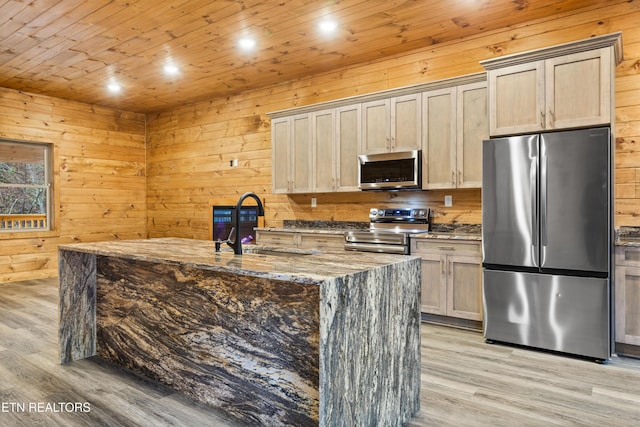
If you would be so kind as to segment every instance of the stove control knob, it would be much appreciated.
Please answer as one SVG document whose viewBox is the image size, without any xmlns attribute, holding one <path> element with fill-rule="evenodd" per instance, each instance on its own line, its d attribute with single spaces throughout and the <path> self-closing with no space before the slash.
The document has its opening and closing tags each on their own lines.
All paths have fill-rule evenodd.
<svg viewBox="0 0 640 427">
<path fill-rule="evenodd" d="M 370 217 L 374 217 L 378 214 L 378 210 L 374 208 L 371 208 L 370 211 Z"/>
</svg>

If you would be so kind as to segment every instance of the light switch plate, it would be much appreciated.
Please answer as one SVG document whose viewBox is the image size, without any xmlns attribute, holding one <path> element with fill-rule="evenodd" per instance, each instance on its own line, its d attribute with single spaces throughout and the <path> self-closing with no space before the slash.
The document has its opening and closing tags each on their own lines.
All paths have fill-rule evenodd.
<svg viewBox="0 0 640 427">
<path fill-rule="evenodd" d="M 451 207 L 452 205 L 452 195 L 445 195 L 444 200 L 444 206 L 447 207 Z"/>
<path fill-rule="evenodd" d="M 316 207 L 317 205 L 317 200 L 314 196 L 312 199 L 311 197 L 311 207 Z"/>
</svg>

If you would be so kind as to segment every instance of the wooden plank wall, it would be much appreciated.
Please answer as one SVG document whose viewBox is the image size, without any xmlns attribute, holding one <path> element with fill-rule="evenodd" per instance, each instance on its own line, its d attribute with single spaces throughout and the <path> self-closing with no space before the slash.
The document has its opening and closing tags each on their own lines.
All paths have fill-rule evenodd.
<svg viewBox="0 0 640 427">
<path fill-rule="evenodd" d="M 57 229 L 52 233 L 0 234 L 0 283 L 58 276 L 58 244 L 106 240 L 141 238 L 146 237 L 146 202 L 145 115 L 114 110 L 0 88 L 0 138 L 54 143 L 54 163 Z"/>
<path fill-rule="evenodd" d="M 271 156 L 268 112 L 481 71 L 480 60 L 572 41 L 617 31 L 623 31 L 625 61 L 616 70 L 617 90 L 616 225 L 640 225 L 640 153 L 636 142 L 640 136 L 640 33 L 640 7 L 636 2 L 608 1 L 599 6 L 461 39 L 455 42 L 425 47 L 407 54 L 240 94 L 226 99 L 216 99 L 148 116 L 148 230 L 150 237 L 173 236 L 208 238 L 207 201 L 219 197 L 236 197 L 246 191 L 254 191 L 266 200 L 266 225 L 279 227 L 284 219 L 366 220 L 369 206 L 424 205 L 436 210 L 438 222 L 481 223 L 480 190 L 458 190 L 391 193 L 332 193 L 312 195 L 275 195 L 271 193 Z M 453 194 L 453 206 L 447 209 L 443 206 L 444 194 Z M 236 157 L 240 166 L 232 169 L 228 162 Z M 317 208 L 310 208 L 311 197 L 317 197 Z"/>
</svg>

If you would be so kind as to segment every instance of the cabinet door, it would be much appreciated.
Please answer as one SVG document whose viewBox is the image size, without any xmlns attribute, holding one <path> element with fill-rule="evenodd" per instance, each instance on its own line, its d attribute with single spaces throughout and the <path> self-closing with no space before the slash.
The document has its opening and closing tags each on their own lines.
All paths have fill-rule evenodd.
<svg viewBox="0 0 640 427">
<path fill-rule="evenodd" d="M 444 89 L 428 92 L 422 94 L 424 128 L 423 137 L 423 189 L 455 188 L 456 182 L 455 170 L 456 164 L 455 142 L 456 134 L 456 121 L 455 88 Z"/>
<path fill-rule="evenodd" d="M 391 116 L 390 120 L 391 126 L 391 151 L 401 152 L 420 149 L 421 145 L 421 129 L 422 127 L 420 94 L 413 94 L 390 99 Z"/>
<path fill-rule="evenodd" d="M 545 101 L 547 106 L 546 119 L 546 128 L 555 129 L 607 124 L 611 123 L 611 94 L 613 86 L 611 79 L 611 47 L 577 53 L 545 60 Z"/>
<path fill-rule="evenodd" d="M 281 193 L 288 193 L 290 189 L 290 163 L 291 157 L 289 152 L 290 142 L 291 122 L 289 117 L 285 117 L 272 120 L 272 190 L 274 194 Z"/>
<path fill-rule="evenodd" d="M 390 99 L 382 99 L 384 100 L 373 101 L 362 104 L 362 143 L 361 154 L 367 154 L 385 153 L 390 150 Z"/>
<path fill-rule="evenodd" d="M 488 119 L 487 82 L 481 82 L 457 87 L 457 145 L 456 150 L 457 172 L 457 188 L 480 188 L 482 184 L 482 141 L 488 138 L 489 130 Z"/>
<path fill-rule="evenodd" d="M 544 61 L 537 61 L 488 71 L 489 91 L 489 104 L 490 132 L 492 136 L 534 132 L 545 129 L 544 106 Z"/>
<path fill-rule="evenodd" d="M 615 251 L 615 261 L 616 265 L 631 267 L 640 267 L 640 248 L 634 247 L 616 246 Z"/>
<path fill-rule="evenodd" d="M 359 165 L 357 156 L 361 140 L 361 113 L 360 104 L 351 106 L 347 106 L 336 109 L 336 138 L 337 164 L 336 189 L 339 191 L 358 191 L 358 169 Z"/>
<path fill-rule="evenodd" d="M 313 176 L 314 177 L 313 188 L 314 192 L 329 192 L 334 191 L 336 185 L 335 170 L 336 159 L 335 152 L 335 121 L 334 110 L 332 109 L 313 113 L 313 145 L 314 149 Z"/>
<path fill-rule="evenodd" d="M 452 255 L 447 257 L 447 312 L 449 316 L 479 321 L 482 321 L 482 280 L 481 257 L 471 256 L 462 256 Z"/>
<path fill-rule="evenodd" d="M 291 161 L 290 163 L 291 169 L 291 180 L 292 178 L 291 192 L 295 193 L 312 192 L 312 126 L 310 114 L 303 114 L 292 117 Z"/>
<path fill-rule="evenodd" d="M 616 266 L 615 294 L 615 341 L 622 343 L 634 345 L 640 345 L 640 268 L 634 267 Z"/>
<path fill-rule="evenodd" d="M 445 277 L 446 273 L 446 257 L 437 253 L 420 253 L 422 259 L 421 263 L 422 267 L 421 284 L 421 312 L 440 315 L 447 315 L 447 304 L 446 281 Z"/>
</svg>

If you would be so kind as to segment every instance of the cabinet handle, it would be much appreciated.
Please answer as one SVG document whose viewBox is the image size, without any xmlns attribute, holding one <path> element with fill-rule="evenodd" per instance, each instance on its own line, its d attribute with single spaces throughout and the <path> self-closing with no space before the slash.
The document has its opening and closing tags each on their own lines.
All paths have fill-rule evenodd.
<svg viewBox="0 0 640 427">
<path fill-rule="evenodd" d="M 555 126 L 555 115 L 553 110 L 550 106 L 549 108 L 549 122 L 550 128 L 556 127 Z"/>
<path fill-rule="evenodd" d="M 462 176 L 462 172 L 460 169 L 458 172 L 458 186 L 461 186 L 463 183 Z"/>
<path fill-rule="evenodd" d="M 450 246 L 439 246 L 438 248 L 439 250 L 448 251 L 455 251 L 455 248 Z"/>
<path fill-rule="evenodd" d="M 540 122 L 540 126 L 543 130 L 545 127 L 545 115 L 544 111 L 542 111 L 540 112 L 541 118 Z"/>
<path fill-rule="evenodd" d="M 446 272 L 446 262 L 448 261 L 440 259 L 442 260 L 440 261 L 441 267 L 441 275 L 444 276 L 445 276 Z"/>
<path fill-rule="evenodd" d="M 452 185 L 455 186 L 455 171 L 451 171 L 451 178 L 452 176 L 451 181 Z"/>
</svg>

